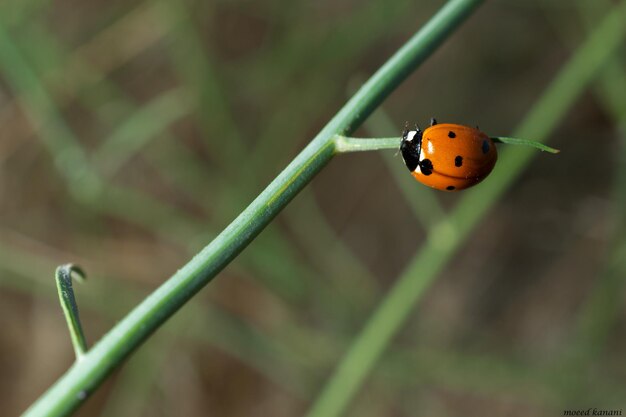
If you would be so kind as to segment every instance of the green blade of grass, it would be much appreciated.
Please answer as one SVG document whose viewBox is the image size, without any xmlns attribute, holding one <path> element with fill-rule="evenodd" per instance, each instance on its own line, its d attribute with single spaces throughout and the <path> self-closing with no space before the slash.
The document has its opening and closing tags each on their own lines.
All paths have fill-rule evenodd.
<svg viewBox="0 0 626 417">
<path fill-rule="evenodd" d="M 430 284 L 447 263 L 472 230 L 506 189 L 520 174 L 522 169 L 537 152 L 528 148 L 516 147 L 506 149 L 500 158 L 499 167 L 489 180 L 490 186 L 484 186 L 466 193 L 447 221 L 439 224 L 451 233 L 441 234 L 437 232 L 438 227 L 434 227 L 424 247 L 404 271 L 368 321 L 310 409 L 307 417 L 333 417 L 341 414 L 362 384 L 373 367 Z M 573 102 L 591 80 L 594 74 L 616 49 L 626 35 L 626 2 L 614 8 L 568 62 L 530 112 L 516 131 L 515 136 L 536 138 L 544 141 Z"/>
<path fill-rule="evenodd" d="M 81 362 L 76 364 L 64 375 L 25 412 L 26 416 L 44 416 L 67 415 L 81 404 L 101 383 L 110 372 L 234 258 L 239 254 L 312 178 L 322 169 L 335 153 L 334 135 L 352 133 L 374 109 L 422 62 L 446 39 L 481 2 L 480 0 L 451 0 L 433 18 L 391 57 L 333 118 L 312 141 L 224 231 L 189 262 L 124 318 L 91 349 L 86 354 Z"/>
<path fill-rule="evenodd" d="M 536 141 L 526 139 L 507 137 L 493 137 L 491 138 L 495 143 L 500 143 L 514 145 L 530 146 L 540 150 L 554 154 L 560 153 L 560 150 L 551 147 Z"/>
</svg>

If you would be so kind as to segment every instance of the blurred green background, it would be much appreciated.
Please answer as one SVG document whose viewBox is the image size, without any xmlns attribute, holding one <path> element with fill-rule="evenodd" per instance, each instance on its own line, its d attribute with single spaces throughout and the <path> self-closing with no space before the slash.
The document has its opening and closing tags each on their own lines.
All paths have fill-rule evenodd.
<svg viewBox="0 0 626 417">
<path fill-rule="evenodd" d="M 75 287 L 84 325 L 90 344 L 189 259 L 238 214 L 340 108 L 350 94 L 444 3 L 440 1 L 200 1 L 2 0 L 0 8 L 0 392 L 3 415 L 18 415 L 72 364 L 73 353 L 54 286 L 53 273 L 57 264 L 76 262 L 88 272 L 87 284 Z M 626 408 L 625 216 L 626 212 L 626 87 L 626 50 L 623 46 L 560 122 L 548 143 L 563 150 L 557 157 L 540 152 L 436 280 L 349 407 L 348 416 L 557 416 L 567 409 Z M 446 239 L 428 228 L 456 204 L 462 193 L 433 192 L 414 181 L 393 151 L 337 157 L 252 245 L 136 353 L 76 414 L 80 416 L 291 416 L 305 413 L 388 289 L 427 239 Z M 610 4 L 604 1 L 500 1 L 488 2 L 388 99 L 357 136 L 398 136 L 407 120 L 425 125 L 429 119 L 475 125 L 493 136 L 509 136 Z M 507 169 L 499 164 L 492 176 Z"/>
</svg>

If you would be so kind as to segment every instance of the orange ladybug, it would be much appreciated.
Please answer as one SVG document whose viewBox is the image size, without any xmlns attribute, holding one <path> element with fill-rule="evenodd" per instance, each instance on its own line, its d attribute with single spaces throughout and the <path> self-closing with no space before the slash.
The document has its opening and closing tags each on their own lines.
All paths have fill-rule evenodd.
<svg viewBox="0 0 626 417">
<path fill-rule="evenodd" d="M 433 118 L 429 127 L 422 132 L 416 125 L 416 130 L 404 130 L 400 148 L 405 164 L 416 180 L 426 185 L 440 190 L 451 191 L 462 190 L 477 184 L 487 177 L 494 167 L 497 159 L 497 152 L 493 141 L 484 133 L 476 128 L 455 124 L 440 124 Z"/>
</svg>

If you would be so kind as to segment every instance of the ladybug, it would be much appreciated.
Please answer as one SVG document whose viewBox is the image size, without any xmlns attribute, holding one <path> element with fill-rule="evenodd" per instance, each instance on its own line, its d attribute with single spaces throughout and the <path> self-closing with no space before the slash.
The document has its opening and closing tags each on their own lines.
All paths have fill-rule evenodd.
<svg viewBox="0 0 626 417">
<path fill-rule="evenodd" d="M 444 123 L 440 124 L 433 118 L 428 128 L 422 131 L 416 125 L 416 130 L 405 129 L 400 146 L 400 151 L 407 167 L 417 181 L 436 189 L 448 191 L 456 191 L 468 188 L 477 184 L 487 177 L 494 167 L 497 159 L 497 152 L 494 144 L 490 137 L 478 129 L 462 125 Z"/>
</svg>

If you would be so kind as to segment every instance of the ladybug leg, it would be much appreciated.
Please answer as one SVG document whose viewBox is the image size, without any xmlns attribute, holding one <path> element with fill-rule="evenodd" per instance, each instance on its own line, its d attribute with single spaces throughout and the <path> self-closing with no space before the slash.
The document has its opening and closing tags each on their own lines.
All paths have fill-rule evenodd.
<svg viewBox="0 0 626 417">
<path fill-rule="evenodd" d="M 417 132 L 421 132 L 421 130 L 417 123 L 415 123 L 415 128 Z"/>
<path fill-rule="evenodd" d="M 430 120 L 430 126 L 433 126 L 437 124 L 437 121 L 433 116 Z"/>
</svg>

